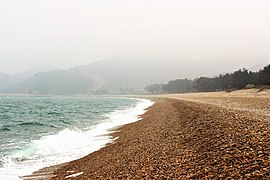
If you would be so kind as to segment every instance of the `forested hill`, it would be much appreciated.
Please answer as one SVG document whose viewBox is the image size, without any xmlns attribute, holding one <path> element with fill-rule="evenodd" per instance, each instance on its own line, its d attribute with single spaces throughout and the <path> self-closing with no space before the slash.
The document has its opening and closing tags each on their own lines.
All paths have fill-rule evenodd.
<svg viewBox="0 0 270 180">
<path fill-rule="evenodd" d="M 195 92 L 199 92 L 222 91 L 229 91 L 238 89 L 249 88 L 268 86 L 270 86 L 270 65 L 269 65 L 256 72 L 250 71 L 246 69 L 240 69 L 231 73 L 220 74 L 219 76 L 213 77 L 200 77 L 193 80 L 189 79 L 178 79 L 170 81 L 166 84 L 152 84 L 145 87 L 145 90 L 152 93 L 176 93 Z"/>
<path fill-rule="evenodd" d="M 125 56 L 112 58 L 99 61 L 86 65 L 80 66 L 65 70 L 57 70 L 35 74 L 29 78 L 20 82 L 14 83 L 9 86 L 5 86 L 0 92 L 9 93 L 43 94 L 61 94 L 65 95 L 84 94 L 93 94 L 132 93 L 143 92 L 145 86 L 152 83 L 159 84 L 167 82 L 172 79 L 188 77 L 186 78 L 193 78 L 204 75 L 205 76 L 211 76 L 218 73 L 223 73 L 227 70 L 231 70 L 235 69 L 235 66 L 239 67 L 238 62 L 233 65 L 225 64 L 220 64 L 214 61 L 196 61 L 188 59 L 165 55 L 150 55 L 148 56 Z M 211 79 L 203 78 L 198 82 L 209 81 L 214 81 Z"/>
<path fill-rule="evenodd" d="M 218 67 L 214 68 L 212 67 L 201 69 L 198 62 L 188 59 L 176 57 L 164 56 L 158 55 L 160 56 L 126 56 L 107 59 L 95 62 L 88 65 L 80 66 L 65 70 L 50 71 L 48 72 L 36 74 L 28 79 L 10 87 L 6 88 L 5 92 L 14 93 L 45 94 L 95 94 L 112 93 L 110 92 L 118 93 L 123 92 L 134 93 L 138 91 L 142 91 L 146 85 L 153 82 L 156 83 L 162 83 L 174 78 L 187 76 L 190 77 L 194 77 L 199 74 L 206 74 L 204 73 L 212 74 Z"/>
</svg>

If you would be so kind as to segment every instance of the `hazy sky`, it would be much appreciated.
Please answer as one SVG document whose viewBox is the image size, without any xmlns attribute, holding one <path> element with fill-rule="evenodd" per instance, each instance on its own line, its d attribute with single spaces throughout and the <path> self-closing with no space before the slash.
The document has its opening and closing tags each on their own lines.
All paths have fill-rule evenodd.
<svg viewBox="0 0 270 180">
<path fill-rule="evenodd" d="M 0 72 L 13 73 L 41 66 L 56 66 L 66 68 L 89 63 L 96 60 L 127 54 L 150 54 L 161 53 L 199 60 L 215 58 L 223 63 L 231 63 L 245 59 L 254 63 L 269 63 L 270 49 L 270 0 L 0 0 Z"/>
</svg>

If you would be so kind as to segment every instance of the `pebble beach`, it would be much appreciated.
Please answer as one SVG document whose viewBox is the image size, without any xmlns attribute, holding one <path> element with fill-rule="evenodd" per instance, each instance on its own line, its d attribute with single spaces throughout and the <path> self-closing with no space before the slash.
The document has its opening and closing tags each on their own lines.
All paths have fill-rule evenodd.
<svg viewBox="0 0 270 180">
<path fill-rule="evenodd" d="M 269 93 L 259 93 L 251 91 L 235 93 L 211 93 L 176 95 L 163 95 L 151 96 L 150 98 L 155 100 L 155 104 L 142 116 L 142 120 L 120 127 L 112 133 L 114 141 L 101 149 L 86 156 L 80 159 L 59 165 L 42 169 L 32 175 L 23 177 L 23 179 L 142 179 L 218 179 L 222 178 L 226 179 L 230 178 L 235 179 L 268 179 L 270 176 L 270 97 Z"/>
</svg>

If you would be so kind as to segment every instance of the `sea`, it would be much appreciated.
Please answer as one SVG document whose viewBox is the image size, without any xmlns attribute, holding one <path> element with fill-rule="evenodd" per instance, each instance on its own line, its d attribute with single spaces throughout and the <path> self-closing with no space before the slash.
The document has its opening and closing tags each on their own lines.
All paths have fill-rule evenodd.
<svg viewBox="0 0 270 180">
<path fill-rule="evenodd" d="M 153 102 L 145 99 L 97 96 L 98 97 L 86 96 L 14 96 L 0 95 L 0 179 L 10 180 L 17 179 L 22 176 L 31 174 L 33 172 L 44 167 L 66 162 L 80 158 L 90 153 L 98 150 L 114 140 L 108 133 L 115 131 L 116 127 L 140 120 L 139 115 L 145 113 L 146 109 L 151 106 Z"/>
</svg>

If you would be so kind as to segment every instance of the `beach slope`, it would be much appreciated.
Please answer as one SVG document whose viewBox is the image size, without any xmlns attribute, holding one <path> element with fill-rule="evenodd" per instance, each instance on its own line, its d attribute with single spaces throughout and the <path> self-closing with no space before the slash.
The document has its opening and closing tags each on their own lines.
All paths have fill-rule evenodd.
<svg viewBox="0 0 270 180">
<path fill-rule="evenodd" d="M 121 127 L 113 136 L 119 138 L 111 144 L 83 158 L 52 168 L 45 169 L 36 173 L 36 178 L 39 174 L 51 172 L 46 178 L 51 179 L 154 179 L 176 179 L 223 178 L 230 177 L 234 179 L 240 178 L 257 179 L 267 179 L 270 175 L 270 130 L 269 95 L 247 94 L 236 95 L 223 93 L 225 95 L 210 94 L 204 98 L 205 94 L 175 95 L 156 96 L 156 103 L 143 116 L 143 120 Z M 211 97 L 215 99 L 208 99 Z"/>
</svg>

